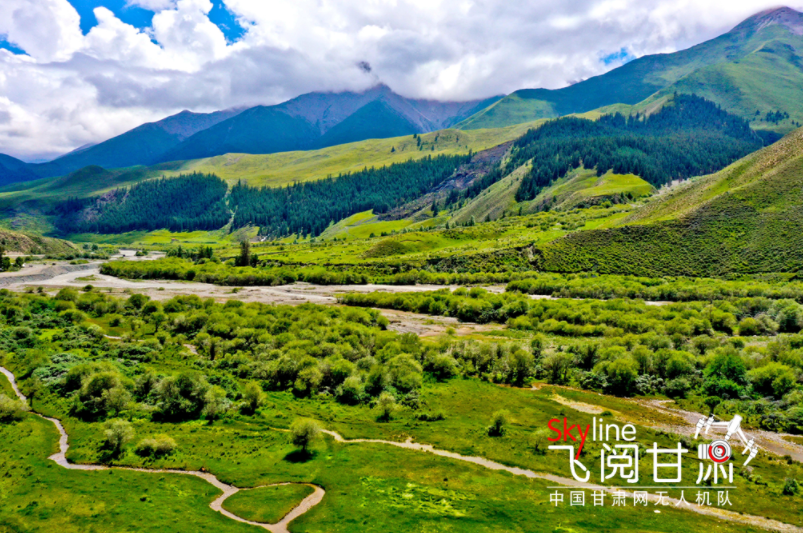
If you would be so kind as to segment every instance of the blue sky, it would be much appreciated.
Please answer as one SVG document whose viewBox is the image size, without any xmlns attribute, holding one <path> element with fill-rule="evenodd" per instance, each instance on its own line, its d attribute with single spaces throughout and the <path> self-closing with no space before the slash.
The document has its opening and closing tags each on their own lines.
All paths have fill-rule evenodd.
<svg viewBox="0 0 803 533">
<path fill-rule="evenodd" d="M 68 0 L 79 14 L 81 31 L 86 35 L 91 28 L 97 25 L 97 21 L 93 11 L 96 7 L 104 7 L 110 10 L 122 21 L 139 29 L 146 29 L 150 27 L 154 15 L 153 11 L 129 4 L 126 0 Z M 229 42 L 233 42 L 239 39 L 244 32 L 234 16 L 226 7 L 221 0 L 212 0 L 213 7 L 209 14 L 209 19 L 219 27 Z M 0 49 L 8 49 L 15 53 L 23 53 L 23 51 L 7 41 L 0 36 Z"/>
<path fill-rule="evenodd" d="M 97 22 L 92 11 L 97 7 L 105 7 L 113 12 L 120 20 L 137 28 L 142 29 L 148 28 L 151 24 L 154 12 L 134 5 L 127 5 L 126 0 L 104 0 L 100 1 L 84 0 L 68 0 L 78 12 L 81 18 L 81 29 L 85 35 Z M 229 42 L 234 42 L 242 36 L 243 31 L 233 15 L 226 7 L 221 0 L 212 0 L 213 7 L 208 18 L 221 29 Z"/>
</svg>

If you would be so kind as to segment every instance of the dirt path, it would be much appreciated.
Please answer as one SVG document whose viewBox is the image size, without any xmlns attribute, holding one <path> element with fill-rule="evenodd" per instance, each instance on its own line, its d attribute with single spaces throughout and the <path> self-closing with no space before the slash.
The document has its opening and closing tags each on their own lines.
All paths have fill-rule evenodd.
<svg viewBox="0 0 803 533">
<path fill-rule="evenodd" d="M 611 495 L 625 493 L 629 499 L 635 495 L 620 488 L 582 482 L 573 479 L 506 465 L 478 456 L 465 456 L 454 452 L 438 449 L 431 445 L 413 442 L 411 438 L 404 442 L 375 439 L 344 439 L 338 432 L 323 429 L 322 432 L 332 437 L 336 442 L 346 444 L 375 444 L 388 445 L 410 450 L 427 453 L 459 461 L 470 463 L 495 471 L 502 471 L 532 479 L 542 479 L 565 487 L 601 491 Z M 221 496 L 214 500 L 210 505 L 212 509 L 234 520 L 263 528 L 274 533 L 289 533 L 287 526 L 292 520 L 303 514 L 322 501 L 326 491 L 314 484 L 304 484 L 314 488 L 314 492 L 304 500 L 278 523 L 274 525 L 248 521 L 222 508 L 224 501 L 241 490 L 247 490 L 220 482 L 213 474 L 204 472 L 163 469 L 154 470 L 128 467 L 110 467 L 117 469 L 141 472 L 192 475 L 205 480 L 223 492 Z M 720 519 L 773 531 L 803 533 L 803 528 L 771 519 L 739 513 L 718 508 L 698 505 L 685 502 L 685 507 L 680 507 L 681 502 L 675 498 L 663 497 L 664 505 L 675 507 Z M 48 458 L 65 468 L 75 470 L 105 470 L 111 468 L 102 465 L 78 465 L 69 463 L 66 459 L 66 453 L 68 449 L 68 436 L 60 421 L 56 419 L 37 415 L 53 423 L 60 433 L 59 452 Z M 0 372 L 7 377 L 13 389 L 22 401 L 27 401 L 26 397 L 19 391 L 13 373 L 0 366 Z M 647 499 L 656 504 L 660 502 L 659 495 L 647 493 Z M 275 485 L 285 485 L 290 483 L 281 483 Z"/>
<path fill-rule="evenodd" d="M 114 469 L 150 473 L 162 473 L 194 476 L 204 480 L 218 489 L 223 493 L 210 504 L 210 508 L 233 520 L 259 527 L 274 533 L 289 533 L 288 525 L 296 518 L 302 515 L 321 502 L 325 494 L 324 489 L 314 484 L 300 483 L 313 488 L 314 492 L 303 500 L 279 522 L 275 524 L 269 524 L 250 521 L 238 516 L 223 508 L 224 501 L 241 490 L 247 490 L 223 483 L 216 476 L 207 472 L 170 469 L 151 469 L 128 467 L 110 467 L 103 465 L 73 464 L 68 462 L 66 455 L 69 448 L 68 435 L 61 422 L 57 419 L 34 413 L 36 415 L 54 424 L 59 433 L 59 451 L 48 458 L 62 467 L 70 470 L 93 471 Z M 5 375 L 19 399 L 27 402 L 27 398 L 21 392 L 16 383 L 15 376 L 4 367 L 0 367 L 0 373 Z M 292 483 L 280 483 L 268 486 L 288 485 Z"/>
</svg>

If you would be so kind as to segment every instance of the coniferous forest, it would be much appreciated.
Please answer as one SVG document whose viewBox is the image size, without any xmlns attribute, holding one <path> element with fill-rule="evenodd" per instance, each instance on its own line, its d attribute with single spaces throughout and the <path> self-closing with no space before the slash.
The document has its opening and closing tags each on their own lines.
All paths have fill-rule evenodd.
<svg viewBox="0 0 803 533">
<path fill-rule="evenodd" d="M 57 207 L 59 216 L 57 224 L 61 230 L 73 233 L 93 232 L 98 233 L 117 233 L 140 230 L 168 229 L 172 231 L 207 230 L 219 229 L 229 221 L 230 215 L 224 200 L 227 190 L 227 183 L 216 176 L 195 173 L 171 179 L 165 178 L 143 182 L 126 189 L 119 189 L 100 197 L 80 199 L 71 199 Z"/>
<path fill-rule="evenodd" d="M 377 213 L 383 213 L 418 197 L 448 179 L 459 166 L 470 161 L 472 155 L 430 157 L 420 160 L 394 164 L 386 167 L 365 169 L 359 172 L 313 182 L 296 184 L 285 188 L 255 188 L 239 183 L 232 189 L 230 204 L 235 211 L 234 228 L 251 224 L 259 226 L 263 235 L 281 236 L 295 234 L 316 236 L 323 232 L 330 224 L 356 213 L 372 209 Z"/>
<path fill-rule="evenodd" d="M 514 142 L 513 152 L 506 165 L 506 173 L 532 159 L 532 169 L 522 182 L 516 197 L 518 201 L 531 200 L 554 181 L 580 167 L 595 168 L 599 176 L 610 170 L 618 174 L 634 174 L 657 187 L 674 180 L 712 173 L 761 147 L 764 143 L 750 128 L 748 122 L 726 112 L 711 102 L 694 95 L 676 95 L 672 104 L 651 115 L 646 116 L 638 114 L 628 117 L 619 114 L 605 115 L 596 121 L 571 117 L 557 119 L 531 130 Z"/>
</svg>

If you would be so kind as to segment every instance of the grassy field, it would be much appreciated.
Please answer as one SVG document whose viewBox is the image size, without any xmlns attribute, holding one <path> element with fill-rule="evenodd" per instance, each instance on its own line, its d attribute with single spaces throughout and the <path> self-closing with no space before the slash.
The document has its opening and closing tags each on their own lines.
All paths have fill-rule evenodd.
<svg viewBox="0 0 803 533">
<path fill-rule="evenodd" d="M 242 491 L 227 499 L 223 505 L 225 509 L 247 520 L 271 524 L 277 523 L 302 501 L 313 492 L 313 488 L 306 485 L 280 485 L 276 486 L 258 487 L 254 489 Z"/>
<path fill-rule="evenodd" d="M 554 481 L 533 480 L 458 460 L 377 443 L 340 443 L 327 436 L 314 442 L 306 455 L 290 442 L 286 431 L 298 418 L 309 418 L 349 439 L 372 438 L 433 444 L 436 448 L 565 477 L 570 476 L 565 454 L 544 451 L 538 435 L 554 417 L 585 425 L 592 420 L 581 404 L 598 405 L 605 422 L 634 422 L 641 445 L 675 446 L 679 437 L 649 426 L 676 423 L 672 417 L 638 408 L 631 400 L 542 385 L 534 389 L 501 385 L 492 374 L 473 375 L 461 353 L 492 356 L 511 342 L 529 346 L 531 334 L 511 323 L 521 335 L 506 335 L 502 329 L 477 337 L 484 351 L 472 352 L 446 337 L 424 340 L 383 330 L 377 312 L 354 308 L 239 305 L 186 298 L 139 307 L 133 298 L 126 304 L 92 291 L 71 299 L 53 301 L 42 296 L 3 294 L 2 362 L 19 376 L 24 392 L 37 388 L 32 405 L 37 412 L 61 419 L 70 436 L 68 457 L 72 462 L 208 471 L 241 489 L 285 482 L 315 483 L 326 490 L 324 501 L 294 523 L 293 531 L 554 531 L 556 523 L 579 532 L 595 528 L 647 531 L 750 531 L 746 528 L 668 506 L 657 517 L 653 507 L 554 507 L 548 502 Z M 241 526 L 209 511 L 207 505 L 218 492 L 198 479 L 138 472 L 73 472 L 45 460 L 54 449 L 57 435 L 52 426 L 28 413 L 21 421 L 0 424 L 0 438 L 12 445 L 0 447 L 0 525 L 14 531 L 44 531 L 53 520 L 65 532 L 144 527 L 157 531 L 243 530 Z M 438 353 L 454 353 L 466 370 L 448 379 L 426 371 L 415 394 L 408 393 L 388 417 L 381 417 L 373 401 L 343 402 L 326 390 L 307 395 L 297 387 L 304 373 L 288 389 L 272 385 L 274 362 L 324 365 L 332 374 L 344 364 L 343 354 L 357 361 L 352 371 L 371 363 L 395 382 L 402 350 L 426 362 Z M 800 497 L 780 494 L 786 478 L 803 478 L 802 464 L 761 453 L 747 469 L 737 469 L 730 497 L 734 510 L 803 525 Z M 231 404 L 216 416 L 160 418 L 162 384 L 146 385 L 145 375 L 161 381 L 185 371 L 205 374 Z M 95 377 L 115 380 L 135 393 L 115 413 L 89 414 L 85 410 Z M 105 422 L 113 417 L 130 421 L 133 438 L 114 455 L 105 444 Z M 259 489 L 246 495 L 241 507 L 270 516 L 280 515 L 289 503 L 282 498 L 259 501 Z M 139 440 L 166 434 L 177 443 L 171 453 L 158 457 L 137 452 Z M 684 322 L 699 324 L 703 304 L 690 304 L 665 311 L 677 315 L 661 327 L 685 328 Z M 253 413 L 239 406 L 246 382 L 262 382 L 263 400 Z M 597 480 L 601 442 L 587 442 L 581 459 Z M 550 333 L 546 344 L 551 355 L 577 343 L 578 339 Z M 487 428 L 500 408 L 511 413 L 503 435 L 493 437 Z M 639 303 L 610 302 L 605 309 L 632 308 L 637 316 L 665 312 Z M 684 480 L 695 480 L 701 462 L 691 453 L 683 461 Z M 651 479 L 652 464 L 646 457 L 639 465 L 640 484 L 658 487 Z M 93 317 L 82 322 L 71 303 Z M 577 315 L 591 320 L 600 315 L 581 310 Z M 198 352 L 184 349 L 184 342 L 195 343 Z M 695 334 L 684 329 L 677 343 Z M 106 333 L 122 337 L 119 341 L 102 337 Z M 87 371 L 80 383 L 68 385 Z"/>
<path fill-rule="evenodd" d="M 566 210 L 582 206 L 594 205 L 607 200 L 622 201 L 626 194 L 631 198 L 635 199 L 650 195 L 654 189 L 651 185 L 635 175 L 621 175 L 608 172 L 602 176 L 597 176 L 596 171 L 581 168 L 572 172 L 539 194 L 533 201 L 534 205 L 549 204 L 551 208 Z"/>
<path fill-rule="evenodd" d="M 208 424 L 192 423 L 167 425 L 134 419 L 137 436 L 168 432 L 179 444 L 179 453 L 169 459 L 146 462 L 129 452 L 118 463 L 149 467 L 206 468 L 227 482 L 244 488 L 288 481 L 313 482 L 327 489 L 323 502 L 294 523 L 293 531 L 343 531 L 432 530 L 553 532 L 556 523 L 580 532 L 590 527 L 621 528 L 623 523 L 642 531 L 702 531 L 712 527 L 724 532 L 752 530 L 668 507 L 658 517 L 651 509 L 604 507 L 586 511 L 549 505 L 550 483 L 489 471 L 478 466 L 378 444 L 339 444 L 328 438 L 315 445 L 310 459 L 298 460 L 284 433 L 272 431 L 270 427 L 285 426 L 297 416 L 311 416 L 348 437 L 370 437 L 404 440 L 407 436 L 459 453 L 482 456 L 563 476 L 568 475 L 565 457 L 550 451 L 544 455 L 531 452 L 527 439 L 549 419 L 558 416 L 584 423 L 590 416 L 553 401 L 556 390 L 546 386 L 538 391 L 517 390 L 469 380 L 426 386 L 423 400 L 427 409 L 447 412 L 444 422 L 421 423 L 405 411 L 389 423 L 377 423 L 371 410 L 296 399 L 291 394 L 271 394 L 257 417 Z M 57 440 L 53 426 L 30 415 L 22 423 L 0 426 L 4 441 L 15 443 L 0 450 L 0 459 L 7 468 L 7 492 L 0 506 L 0 522 L 22 531 L 37 530 L 57 522 L 62 531 L 92 531 L 100 522 L 117 530 L 146 524 L 151 531 L 243 531 L 247 529 L 207 509 L 217 491 L 197 478 L 129 472 L 69 472 L 44 459 Z M 758 486 L 747 486 L 731 493 L 733 508 L 800 524 L 800 511 Z M 73 420 L 46 403 L 35 403 L 36 408 L 63 417 L 71 439 L 71 461 L 96 461 L 102 436 L 101 425 Z M 276 519 L 296 497 L 263 498 L 259 488 L 233 497 L 226 508 L 256 518 Z M 626 413 L 630 405 L 614 398 L 560 389 L 558 393 L 573 400 Z M 484 430 L 493 411 L 504 407 L 514 413 L 513 426 L 504 438 L 489 438 Z M 776 483 L 790 473 L 788 466 L 761 459 L 754 466 L 766 481 Z M 639 438 L 669 445 L 670 437 L 639 427 Z M 599 455 L 599 445 L 588 443 L 585 451 L 590 458 Z M 686 477 L 696 475 L 696 461 L 689 462 Z M 649 464 L 644 465 L 642 474 L 649 485 Z"/>
<path fill-rule="evenodd" d="M 170 176 L 191 172 L 213 173 L 232 183 L 241 180 L 253 186 L 266 186 L 277 187 L 299 182 L 315 180 L 361 170 L 366 167 L 387 165 L 433 155 L 451 155 L 483 150 L 517 138 L 539 122 L 528 122 L 502 128 L 465 131 L 450 129 L 420 135 L 420 142 L 412 136 L 363 141 L 316 150 L 263 155 L 233 154 L 198 160 L 160 165 L 149 169 L 149 174 Z"/>
</svg>

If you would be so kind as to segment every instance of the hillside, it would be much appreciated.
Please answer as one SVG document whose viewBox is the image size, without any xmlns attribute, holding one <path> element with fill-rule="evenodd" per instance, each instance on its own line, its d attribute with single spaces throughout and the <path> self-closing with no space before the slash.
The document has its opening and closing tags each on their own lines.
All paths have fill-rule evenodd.
<svg viewBox="0 0 803 533">
<path fill-rule="evenodd" d="M 5 229 L 0 229 L 0 245 L 8 252 L 16 252 L 24 254 L 42 254 L 55 255 L 64 254 L 77 251 L 75 247 L 72 243 L 59 239 L 44 237 L 38 235 L 18 232 Z"/>
<path fill-rule="evenodd" d="M 18 159 L 4 154 L 0 154 L 0 186 L 40 179 L 38 175 L 31 171 L 28 164 Z"/>
<path fill-rule="evenodd" d="M 74 151 L 48 163 L 29 166 L 30 171 L 41 177 L 61 176 L 87 166 L 99 166 L 109 169 L 156 163 L 165 152 L 199 131 L 206 129 L 237 114 L 241 110 L 226 110 L 207 114 L 185 111 L 156 122 L 144 124 L 125 133 L 90 147 Z"/>
<path fill-rule="evenodd" d="M 655 200 L 626 218 L 620 227 L 572 234 L 541 249 L 544 270 L 567 272 L 589 271 L 643 275 L 717 276 L 737 273 L 797 272 L 803 269 L 803 200 L 799 193 L 803 185 L 803 130 L 799 129 L 775 144 L 749 156 L 712 175 L 696 179 L 659 194 Z"/>
<path fill-rule="evenodd" d="M 273 154 L 249 154 L 233 153 L 210 158 L 161 164 L 148 168 L 152 174 L 169 176 L 192 172 L 213 173 L 232 183 L 242 180 L 253 186 L 281 186 L 293 183 L 321 179 L 334 175 L 361 170 L 366 167 L 377 166 L 421 158 L 430 155 L 452 155 L 487 149 L 519 137 L 541 121 L 496 129 L 463 131 L 450 129 L 414 136 L 410 135 L 385 139 L 372 139 L 314 150 L 285 152 Z"/>
<path fill-rule="evenodd" d="M 499 127 L 519 122 L 584 112 L 613 104 L 637 104 L 659 91 L 697 93 L 723 106 L 727 110 L 744 118 L 754 118 L 757 109 L 761 116 L 778 111 L 789 113 L 790 117 L 785 124 L 765 122 L 763 128 L 789 131 L 792 121 L 803 121 L 803 100 L 800 96 L 801 56 L 803 50 L 803 14 L 788 8 L 780 8 L 760 13 L 748 19 L 724 35 L 679 52 L 644 56 L 606 73 L 558 90 L 528 89 L 517 91 L 459 124 L 461 129 Z"/>
</svg>

